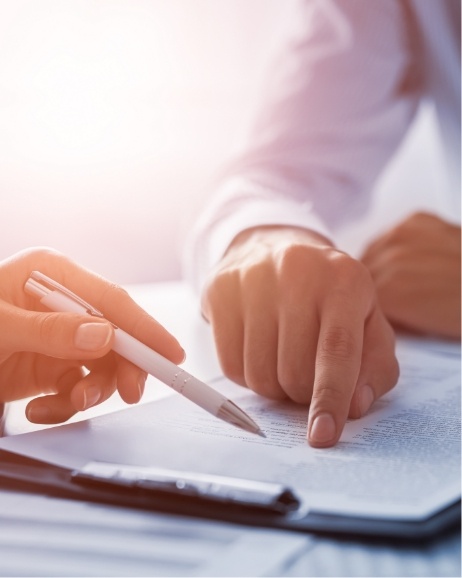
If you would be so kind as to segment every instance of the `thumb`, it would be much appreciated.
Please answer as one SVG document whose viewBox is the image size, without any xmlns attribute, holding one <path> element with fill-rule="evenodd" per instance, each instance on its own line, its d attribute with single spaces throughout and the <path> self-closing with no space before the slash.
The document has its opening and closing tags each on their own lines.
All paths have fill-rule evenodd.
<svg viewBox="0 0 462 578">
<path fill-rule="evenodd" d="M 38 353 L 58 358 L 77 359 L 84 358 L 88 359 L 101 357 L 110 350 L 113 338 L 113 327 L 108 321 L 74 313 L 36 312 L 25 310 L 1 301 L 0 308 L 0 316 L 2 328 L 0 336 L 0 347 L 11 352 L 26 351 Z"/>
</svg>

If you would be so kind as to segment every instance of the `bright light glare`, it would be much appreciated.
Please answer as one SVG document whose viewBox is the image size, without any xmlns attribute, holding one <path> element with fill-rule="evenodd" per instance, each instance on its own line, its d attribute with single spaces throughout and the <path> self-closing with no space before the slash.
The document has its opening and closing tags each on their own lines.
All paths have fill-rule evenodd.
<svg viewBox="0 0 462 578">
<path fill-rule="evenodd" d="M 144 154 L 156 138 L 166 136 L 153 129 L 153 124 L 162 123 L 162 106 L 167 95 L 163 94 L 163 86 L 174 86 L 178 78 L 175 62 L 175 43 L 170 41 L 167 59 L 161 18 L 157 20 L 144 11 L 131 8 L 128 3 L 110 8 L 110 3 L 105 3 L 105 11 L 97 10 L 97 5 L 76 3 L 73 9 L 54 10 L 52 15 L 24 21 L 15 36 L 9 37 L 8 62 L 0 67 L 2 82 L 15 97 L 15 106 L 9 110 L 9 122 L 14 125 L 12 146 L 24 157 L 31 158 L 36 162 L 71 162 L 112 160 L 116 157 Z M 182 66 L 188 66 L 182 54 Z"/>
<path fill-rule="evenodd" d="M 267 47 L 282 19 L 281 14 L 292 13 L 287 0 L 135 0 L 0 0 L 0 192 L 1 198 L 0 259 L 30 245 L 50 245 L 117 282 L 175 278 L 179 273 L 179 251 L 209 182 L 227 158 L 242 121 L 267 58 Z"/>
</svg>

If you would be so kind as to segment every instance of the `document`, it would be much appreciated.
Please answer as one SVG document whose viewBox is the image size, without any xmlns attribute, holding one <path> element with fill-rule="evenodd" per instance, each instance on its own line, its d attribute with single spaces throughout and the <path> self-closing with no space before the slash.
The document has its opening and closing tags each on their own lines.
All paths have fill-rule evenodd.
<svg viewBox="0 0 462 578">
<path fill-rule="evenodd" d="M 461 487 L 460 404 L 461 382 L 459 345 L 402 338 L 397 345 L 401 374 L 398 385 L 375 404 L 365 418 L 348 421 L 338 445 L 328 449 L 313 449 L 306 443 L 307 408 L 288 402 L 277 402 L 263 398 L 222 378 L 212 384 L 232 399 L 255 419 L 265 434 L 265 438 L 241 431 L 212 417 L 178 395 L 90 420 L 31 433 L 3 438 L 0 442 L 1 448 L 70 468 L 79 468 L 92 461 L 159 467 L 286 484 L 301 499 L 304 511 L 399 520 L 422 520 L 460 499 Z"/>
</svg>

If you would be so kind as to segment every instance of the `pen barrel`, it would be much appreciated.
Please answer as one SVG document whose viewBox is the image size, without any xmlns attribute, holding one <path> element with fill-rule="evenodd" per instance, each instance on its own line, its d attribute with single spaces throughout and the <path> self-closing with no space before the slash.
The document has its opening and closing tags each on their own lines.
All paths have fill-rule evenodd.
<svg viewBox="0 0 462 578">
<path fill-rule="evenodd" d="M 116 329 L 113 350 L 137 366 L 161 381 L 183 396 L 212 414 L 216 415 L 226 399 L 223 395 L 190 374 L 130 335 L 120 329 Z"/>
<path fill-rule="evenodd" d="M 46 295 L 41 298 L 40 301 L 43 305 L 56 312 L 67 312 L 76 313 L 82 315 L 88 312 L 83 308 L 81 304 L 77 303 L 66 295 L 62 294 L 57 291 L 52 291 Z"/>
</svg>

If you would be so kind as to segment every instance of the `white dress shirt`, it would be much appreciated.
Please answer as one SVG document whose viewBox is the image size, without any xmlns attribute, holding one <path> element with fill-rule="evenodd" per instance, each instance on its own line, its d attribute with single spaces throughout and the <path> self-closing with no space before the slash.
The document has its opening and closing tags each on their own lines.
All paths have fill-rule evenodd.
<svg viewBox="0 0 462 578">
<path fill-rule="evenodd" d="M 369 206 L 375 182 L 406 133 L 421 102 L 428 98 L 434 103 L 450 176 L 448 190 L 440 193 L 451 195 L 460 214 L 461 108 L 461 4 L 460 0 L 305 0 L 298 23 L 299 27 L 281 55 L 269 83 L 266 99 L 243 152 L 227 170 L 215 197 L 200 218 L 188 244 L 186 259 L 186 274 L 199 290 L 208 271 L 219 260 L 234 237 L 243 230 L 254 226 L 274 224 L 298 226 L 315 230 L 329 236 L 338 226 L 365 213 Z"/>
</svg>

